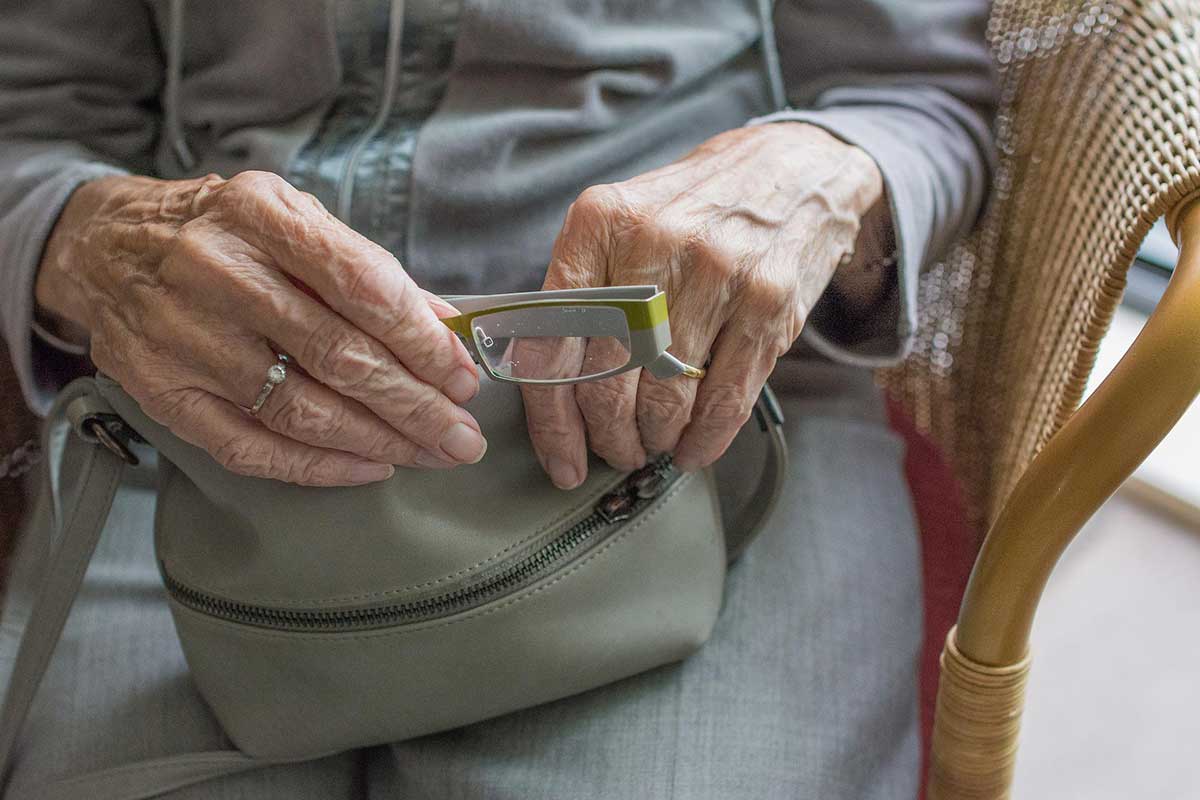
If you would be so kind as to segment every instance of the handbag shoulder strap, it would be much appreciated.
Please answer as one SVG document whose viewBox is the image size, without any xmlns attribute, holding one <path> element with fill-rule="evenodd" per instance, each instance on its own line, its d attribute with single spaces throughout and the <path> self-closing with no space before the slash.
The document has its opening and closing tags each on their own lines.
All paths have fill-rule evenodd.
<svg viewBox="0 0 1200 800">
<path fill-rule="evenodd" d="M 102 397 L 93 378 L 76 379 L 59 394 L 43 429 L 43 491 L 52 502 L 47 566 L 24 629 L 0 713 L 0 786 L 12 800 L 128 800 L 153 797 L 177 788 L 271 764 L 233 749 L 190 753 L 132 763 L 40 786 L 8 786 L 14 748 L 103 530 L 126 463 L 138 463 L 128 447 L 129 430 Z M 742 516 L 726 527 L 737 536 L 729 557 L 733 559 L 764 526 L 780 496 L 787 468 L 787 453 L 782 431 L 783 416 L 771 391 L 765 387 L 755 409 L 761 429 L 769 435 L 764 476 Z M 78 471 L 70 492 L 60 485 L 65 464 Z"/>
<path fill-rule="evenodd" d="M 118 418 L 103 400 L 92 378 L 74 381 L 59 394 L 43 430 L 43 491 L 53 504 L 49 531 L 30 531 L 48 536 L 48 560 L 23 632 L 0 713 L 0 785 L 7 785 L 17 739 L 54 651 L 106 521 L 125 465 L 132 456 L 122 441 Z M 235 750 L 173 756 L 107 770 L 45 786 L 8 787 L 6 797 L 96 800 L 152 796 L 195 782 L 259 766 L 263 763 Z M 70 491 L 59 484 L 66 464 L 77 472 Z"/>
<path fill-rule="evenodd" d="M 98 540 L 120 480 L 123 463 L 115 454 L 87 445 L 68 434 L 66 427 L 66 409 L 74 400 L 89 395 L 86 383 L 74 382 L 60 393 L 43 432 L 44 471 L 42 491 L 55 501 L 48 533 L 48 563 L 43 580 L 38 587 L 18 650 L 0 714 L 0 767 L 5 778 L 17 736 L 45 671 Z M 61 505 L 57 482 L 65 458 L 78 462 L 80 488 L 66 505 Z"/>
<path fill-rule="evenodd" d="M 759 427 L 766 437 L 766 452 L 760 479 L 751 497 L 740 513 L 725 523 L 727 561 L 732 564 L 766 525 L 779 501 L 786 483 L 789 468 L 787 444 L 783 430 L 784 416 L 778 400 L 768 385 L 764 385 L 754 407 L 754 414 Z"/>
</svg>

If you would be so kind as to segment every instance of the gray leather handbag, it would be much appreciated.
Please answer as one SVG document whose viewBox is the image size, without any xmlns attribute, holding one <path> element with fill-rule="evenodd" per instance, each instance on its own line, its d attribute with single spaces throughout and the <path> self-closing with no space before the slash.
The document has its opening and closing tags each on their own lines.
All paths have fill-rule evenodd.
<svg viewBox="0 0 1200 800">
<path fill-rule="evenodd" d="M 684 475 L 663 458 L 634 473 L 621 473 L 593 460 L 585 484 L 567 493 L 546 480 L 529 445 L 517 389 L 489 381 L 469 407 L 490 440 L 482 462 L 448 471 L 400 470 L 387 482 L 362 487 L 317 489 L 234 475 L 148 418 L 118 384 L 101 377 L 75 381 L 61 393 L 44 431 L 48 492 L 56 500 L 44 582 L 25 630 L 0 719 L 0 765 L 6 773 L 16 738 L 84 574 L 126 462 L 147 442 L 160 453 L 155 545 L 166 594 L 193 680 L 237 750 L 182 755 L 96 773 L 56 785 L 15 790 L 20 797 L 136 798 L 263 764 L 299 760 L 440 731 L 580 692 L 690 655 L 707 640 L 720 608 L 727 560 L 743 548 L 770 511 L 787 469 L 778 408 L 766 389 L 743 436 L 766 431 L 763 467 L 746 464 L 745 475 L 763 475 L 741 519 L 724 524 L 711 470 Z M 57 485 L 71 472 L 73 487 Z"/>
</svg>

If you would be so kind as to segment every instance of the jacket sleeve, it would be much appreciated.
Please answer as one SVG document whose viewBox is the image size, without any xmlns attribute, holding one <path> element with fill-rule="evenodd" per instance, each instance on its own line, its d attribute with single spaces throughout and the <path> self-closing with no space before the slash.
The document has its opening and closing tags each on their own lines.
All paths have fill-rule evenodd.
<svg viewBox="0 0 1200 800">
<path fill-rule="evenodd" d="M 818 302 L 803 336 L 814 349 L 836 360 L 872 367 L 892 365 L 907 355 L 916 323 L 918 273 L 972 227 L 985 200 L 993 156 L 991 125 L 996 89 L 984 34 L 989 5 L 987 0 L 779 0 L 773 18 L 788 108 L 750 122 L 800 121 L 814 124 L 869 153 L 877 163 L 884 179 L 897 249 L 897 273 L 886 300 L 869 319 L 855 325 L 840 323 L 827 297 Z"/>
<path fill-rule="evenodd" d="M 0 169 L 0 323 L 28 405 L 43 414 L 57 389 L 49 369 L 35 369 L 35 364 L 57 357 L 53 346 L 33 334 L 34 286 L 36 272 L 48 235 L 73 190 L 84 181 L 128 170 L 149 172 L 159 124 L 158 97 L 163 73 L 159 46 L 147 5 L 135 0 L 107 0 L 103 3 L 0 0 Z"/>
</svg>

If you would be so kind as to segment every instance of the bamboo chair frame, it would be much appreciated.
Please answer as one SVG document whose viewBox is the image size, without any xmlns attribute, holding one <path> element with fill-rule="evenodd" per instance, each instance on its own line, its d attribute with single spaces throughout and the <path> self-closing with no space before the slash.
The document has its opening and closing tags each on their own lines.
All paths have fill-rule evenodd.
<svg viewBox="0 0 1200 800">
<path fill-rule="evenodd" d="M 922 277 L 922 322 L 913 355 L 902 368 L 881 374 L 880 380 L 942 448 L 963 481 L 972 525 L 988 531 L 944 652 L 927 787 L 930 800 L 1009 798 L 1029 656 L 1029 632 L 1046 581 L 1070 540 L 1173 426 L 1200 391 L 1200 0 L 996 0 L 987 31 L 1002 89 L 996 130 L 1000 154 L 993 200 L 976 233 Z M 1101 339 L 1109 326 L 1138 246 L 1153 223 L 1163 215 L 1182 252 L 1169 288 L 1127 355 L 1085 404 L 1078 406 Z"/>
</svg>

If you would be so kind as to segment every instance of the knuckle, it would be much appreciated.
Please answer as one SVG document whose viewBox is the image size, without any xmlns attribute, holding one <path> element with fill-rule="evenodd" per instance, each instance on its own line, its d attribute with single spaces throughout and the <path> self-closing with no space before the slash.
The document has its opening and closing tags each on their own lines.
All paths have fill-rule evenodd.
<svg viewBox="0 0 1200 800">
<path fill-rule="evenodd" d="M 281 458 L 274 447 L 260 436 L 253 434 L 237 434 L 226 439 L 209 452 L 222 467 L 238 474 L 256 477 L 282 477 L 287 474 L 285 468 L 282 472 L 278 467 L 277 463 Z"/>
<path fill-rule="evenodd" d="M 408 299 L 409 281 L 399 281 L 399 288 L 387 270 L 400 267 L 393 262 L 382 258 L 372 257 L 341 263 L 333 273 L 334 290 L 348 302 L 356 306 L 370 309 L 403 308 Z"/>
<path fill-rule="evenodd" d="M 147 348 L 160 347 L 169 342 L 178 342 L 180 337 L 179 322 L 179 317 L 175 309 L 161 305 L 151 306 L 139 321 L 140 333 Z"/>
<path fill-rule="evenodd" d="M 221 262 L 214 245 L 212 233 L 203 221 L 191 220 L 182 225 L 176 232 L 159 266 L 158 275 L 160 282 L 167 287 L 178 287 L 202 285 L 209 283 Z"/>
<path fill-rule="evenodd" d="M 759 274 L 752 279 L 747 281 L 742 288 L 742 294 L 745 300 L 756 312 L 774 317 L 778 316 L 791 308 L 793 304 L 793 288 L 790 282 L 770 275 Z"/>
<path fill-rule="evenodd" d="M 747 421 L 752 411 L 753 403 L 749 394 L 743 387 L 734 385 L 721 385 L 709 389 L 698 401 L 694 418 L 698 424 L 707 429 L 721 429 L 738 428 Z"/>
<path fill-rule="evenodd" d="M 381 388 L 386 367 L 386 362 L 365 337 L 360 335 L 338 320 L 334 319 L 319 325 L 312 330 L 302 349 L 301 362 L 324 383 L 340 393 L 355 397 L 372 396 Z"/>
<path fill-rule="evenodd" d="M 637 412 L 639 421 L 647 432 L 653 435 L 682 428 L 687 424 L 691 416 L 689 407 L 681 396 L 670 390 L 660 390 L 655 391 L 647 390 L 639 400 Z"/>
<path fill-rule="evenodd" d="M 282 398 L 282 402 L 270 403 L 259 415 L 268 428 L 297 440 L 317 444 L 326 444 L 343 439 L 345 410 L 315 402 L 302 393 L 298 392 Z"/>
<path fill-rule="evenodd" d="M 740 256 L 726 245 L 716 242 L 709 238 L 700 236 L 687 237 L 684 246 L 685 258 L 693 270 L 705 280 L 724 286 L 735 284 L 741 271 Z"/>
<path fill-rule="evenodd" d="M 583 190 L 572 205 L 584 214 L 607 214 L 624 205 L 620 190 L 613 184 L 595 184 Z"/>
<path fill-rule="evenodd" d="M 311 323 L 304 309 L 304 297 L 288 291 L 279 291 L 277 286 L 266 281 L 249 277 L 240 282 L 242 292 L 251 309 L 260 319 L 287 320 L 301 323 L 302 327 L 311 328 Z"/>
<path fill-rule="evenodd" d="M 432 393 L 422 392 L 405 404 L 398 415 L 397 429 L 419 442 L 436 446 L 439 433 L 449 426 L 450 420 L 438 400 L 438 396 Z"/>
<path fill-rule="evenodd" d="M 331 280 L 334 292 L 339 296 L 351 302 L 365 302 L 369 304 L 379 300 L 370 289 L 371 283 L 369 276 L 375 268 L 373 264 L 368 261 L 363 261 L 337 265 L 339 267 L 331 271 Z"/>
<path fill-rule="evenodd" d="M 108 336 L 103 334 L 102 329 L 98 329 L 92 334 L 89 344 L 89 355 L 94 365 L 102 372 L 118 379 L 122 377 L 124 360 L 119 357 Z M 136 397 L 137 396 L 125 380 L 121 380 L 123 386 L 127 392 Z"/>
<path fill-rule="evenodd" d="M 560 446 L 569 443 L 575 434 L 568 415 L 562 413 L 560 403 L 547 393 L 560 391 L 560 389 L 548 387 L 522 387 L 525 400 L 527 424 L 530 435 L 535 441 L 552 446 Z"/>
<path fill-rule="evenodd" d="M 560 238 L 560 248 L 565 247 L 568 252 L 581 248 L 594 248 L 611 240 L 612 231 L 630 226 L 628 222 L 636 216 L 634 208 L 616 184 L 600 184 L 586 188 L 567 209 Z"/>
<path fill-rule="evenodd" d="M 340 472 L 335 463 L 329 458 L 317 452 L 303 457 L 289 459 L 284 463 L 278 464 L 276 470 L 286 482 L 307 486 L 326 485 L 338 482 Z"/>
<path fill-rule="evenodd" d="M 269 208 L 278 207 L 278 202 L 294 190 L 284 179 L 275 173 L 258 170 L 249 170 L 238 173 L 213 191 L 213 205 L 219 215 L 231 218 L 254 219 L 263 218 Z"/>
<path fill-rule="evenodd" d="M 367 444 L 362 455 L 370 460 L 382 463 L 403 464 L 411 463 L 415 457 L 417 452 L 416 446 L 388 431 L 380 431 L 373 435 Z"/>
<path fill-rule="evenodd" d="M 245 193 L 261 195 L 279 194 L 291 188 L 289 184 L 276 173 L 262 170 L 246 170 L 234 175 L 226 184 L 232 194 Z"/>
<path fill-rule="evenodd" d="M 177 401 L 168 393 L 162 393 L 161 387 L 156 385 L 150 375 L 140 370 L 114 370 L 97 360 L 97 367 L 120 381 L 122 388 L 132 397 L 147 408 L 148 413 L 161 419 L 166 424 L 177 423 L 180 418 L 176 416 L 168 417 L 168 411 L 173 410 Z M 159 408 L 165 402 L 165 407 Z"/>
<path fill-rule="evenodd" d="M 198 406 L 201 400 L 201 394 L 195 390 L 181 389 L 155 392 L 139 377 L 132 376 L 122 381 L 124 389 L 132 396 L 138 398 L 146 409 L 148 414 L 169 428 L 177 427 L 182 423 L 197 417 L 200 412 Z"/>
<path fill-rule="evenodd" d="M 410 368 L 427 376 L 431 374 L 447 374 L 458 364 L 451 340 L 452 334 L 449 329 L 426 331 L 412 324 L 412 320 L 402 317 L 387 328 L 381 336 L 382 341 L 392 343 L 405 364 Z"/>
<path fill-rule="evenodd" d="M 610 378 L 579 385 L 576 390 L 577 401 L 581 412 L 590 423 L 611 424 L 614 420 L 630 416 L 637 398 L 627 383 L 616 378 Z"/>
<path fill-rule="evenodd" d="M 631 224 L 627 228 L 630 235 L 647 242 L 652 246 L 658 246 L 672 251 L 682 244 L 686 256 L 689 243 L 695 240 L 692 230 L 679 215 L 668 210 L 661 210 L 652 216 L 646 216 L 630 219 Z"/>
<path fill-rule="evenodd" d="M 175 234 L 169 258 L 189 264 L 208 262 L 211 251 L 209 240 L 209 236 L 205 230 L 205 226 L 200 220 L 190 220 L 179 227 Z"/>
<path fill-rule="evenodd" d="M 576 435 L 565 419 L 556 419 L 545 418 L 535 421 L 531 421 L 528 426 L 531 439 L 537 443 L 538 449 L 544 452 L 562 452 L 568 449 Z"/>
</svg>

